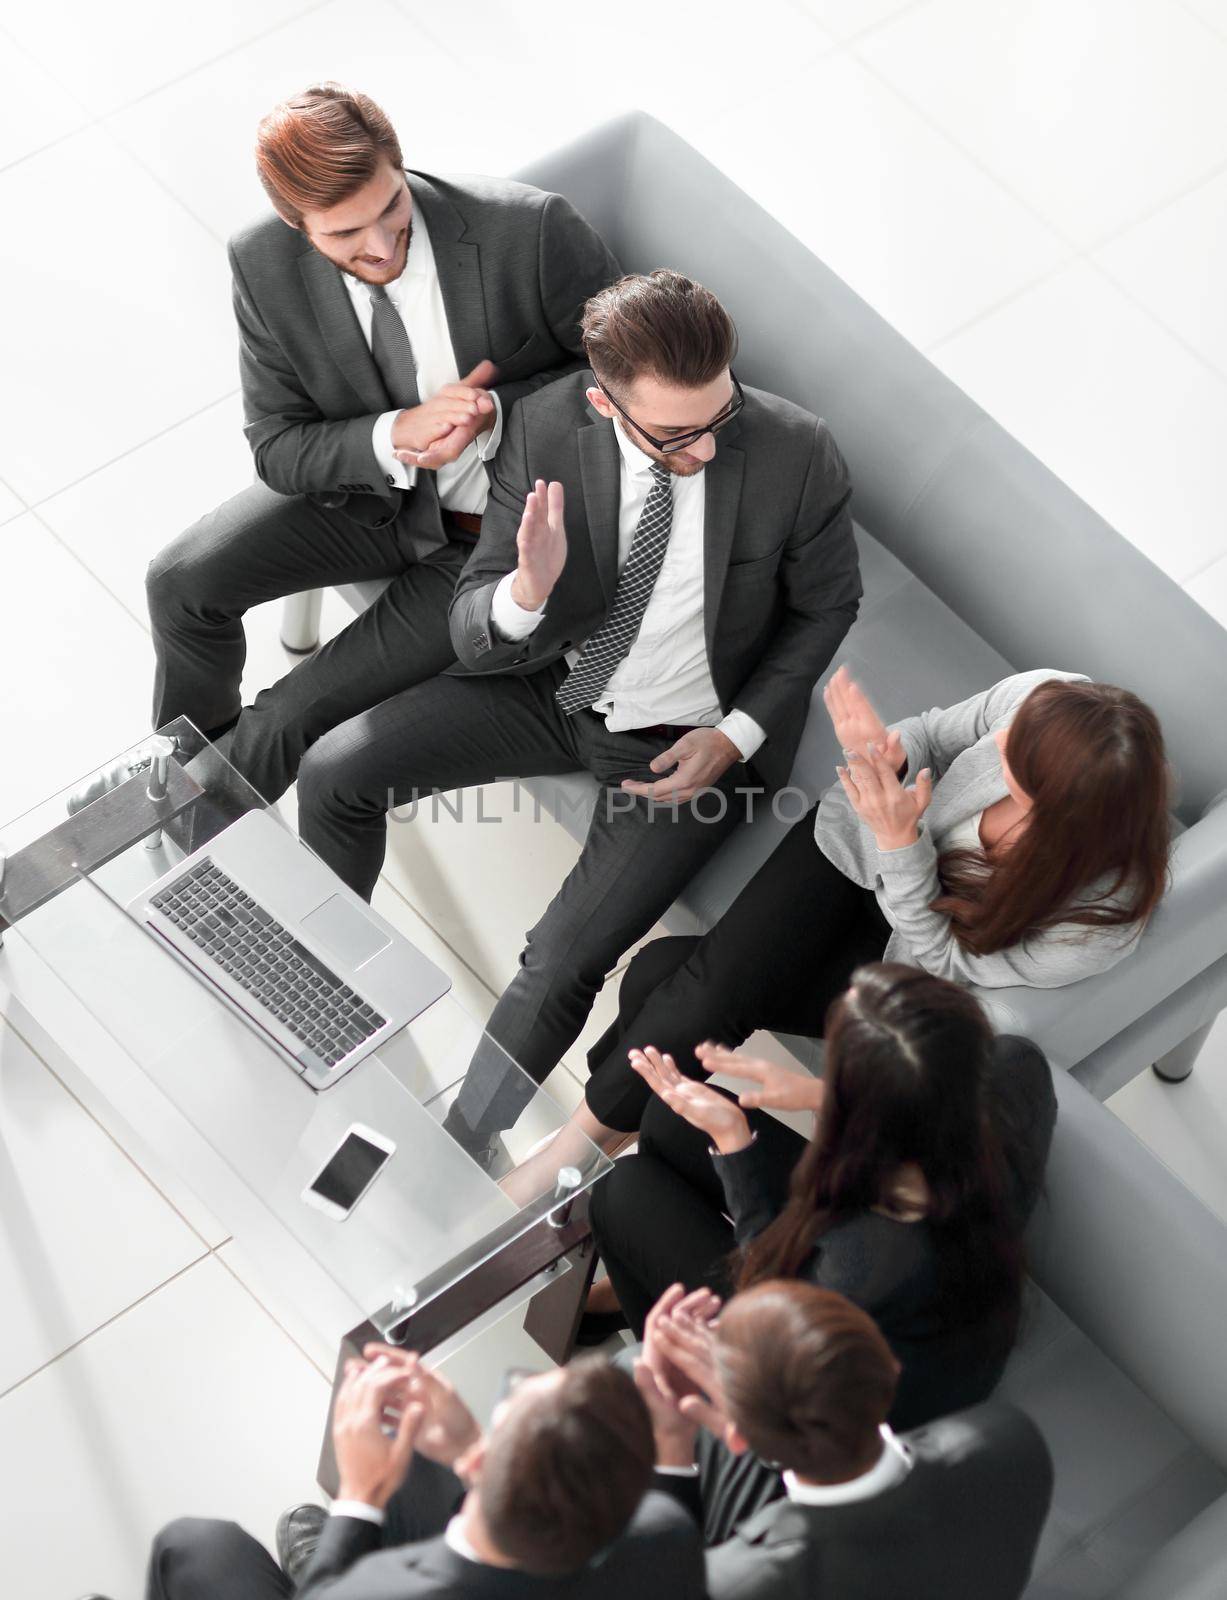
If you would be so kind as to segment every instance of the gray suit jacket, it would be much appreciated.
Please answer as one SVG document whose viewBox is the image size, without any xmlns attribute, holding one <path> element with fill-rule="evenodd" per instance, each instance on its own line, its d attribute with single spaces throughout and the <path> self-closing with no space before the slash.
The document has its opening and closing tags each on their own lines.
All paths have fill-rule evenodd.
<svg viewBox="0 0 1227 1600">
<path fill-rule="evenodd" d="M 1008 726 L 1020 704 L 1036 685 L 1049 680 L 1086 681 L 1084 675 L 1049 668 L 1013 675 L 954 707 L 933 710 L 896 723 L 907 755 L 907 782 L 928 766 L 934 779 L 933 799 L 920 825 L 918 841 L 907 848 L 880 853 L 871 832 L 860 822 L 839 783 L 824 794 L 817 812 L 816 837 L 819 848 L 850 880 L 875 891 L 884 914 L 894 929 L 883 959 L 917 965 L 936 976 L 986 987 L 1013 986 L 1058 987 L 1109 969 L 1133 950 L 1142 931 L 1140 924 L 1100 928 L 1070 924 L 1043 931 L 1010 948 L 981 957 L 965 951 L 951 933 L 949 919 L 928 909 L 940 891 L 937 864 L 943 838 L 951 828 L 1007 795 L 994 733 Z M 1079 900 L 1100 899 L 1106 886 L 1093 884 Z"/>
<path fill-rule="evenodd" d="M 1048 1448 L 1033 1421 L 1015 1408 L 993 1401 L 901 1435 L 913 1458 L 913 1468 L 902 1482 L 873 1498 L 834 1506 L 807 1505 L 780 1498 L 761 1506 L 761 1489 L 718 1444 L 701 1456 L 701 1500 L 727 1492 L 751 1505 L 758 1494 L 760 1506 L 738 1524 L 733 1535 L 706 1552 L 709 1600 L 918 1600 L 1017 1600 L 1025 1589 L 1052 1495 L 1053 1471 Z M 657 1484 L 686 1504 L 697 1480 L 657 1477 Z"/>
<path fill-rule="evenodd" d="M 670 1600 L 704 1600 L 703 1558 L 700 1534 L 692 1517 L 672 1496 L 652 1491 L 646 1495 L 622 1538 L 579 1573 L 553 1579 L 471 1563 L 453 1552 L 442 1536 L 392 1548 L 380 1549 L 381 1530 L 370 1523 L 343 1517 L 329 1518 L 296 1600 L 529 1600 L 627 1600 L 627 1596 L 668 1596 Z"/>
<path fill-rule="evenodd" d="M 247 434 L 260 478 L 279 494 L 310 494 L 373 527 L 390 521 L 401 496 L 387 485 L 370 443 L 375 418 L 393 407 L 355 315 L 341 272 L 313 248 L 305 236 L 271 213 L 237 233 L 229 243 Z M 574 368 L 582 352 L 578 324 L 585 300 L 619 276 L 618 263 L 567 200 L 510 180 L 477 177 L 452 180 L 408 171 L 409 190 L 430 232 L 454 352 L 461 376 L 487 356 L 499 369 L 495 389 L 506 411 L 518 397 Z"/>
<path fill-rule="evenodd" d="M 825 424 L 785 399 L 747 387 L 742 414 L 718 435 L 716 455 L 705 469 L 704 606 L 708 661 L 721 708 L 748 712 L 768 734 L 753 764 L 765 783 L 776 789 L 787 782 L 814 686 L 856 616 L 861 589 L 849 504 L 851 489 L 847 468 Z M 580 370 L 520 402 L 504 429 L 479 543 L 460 577 L 451 610 L 452 641 L 462 667 L 475 672 L 535 672 L 581 644 L 607 616 L 617 587 L 620 456 L 613 422 L 600 418 L 584 397 L 592 374 Z M 490 611 L 497 581 L 517 566 L 516 538 L 526 495 L 537 477 L 562 482 L 566 492 L 567 560 L 539 627 L 525 641 L 507 642 L 496 633 Z"/>
</svg>

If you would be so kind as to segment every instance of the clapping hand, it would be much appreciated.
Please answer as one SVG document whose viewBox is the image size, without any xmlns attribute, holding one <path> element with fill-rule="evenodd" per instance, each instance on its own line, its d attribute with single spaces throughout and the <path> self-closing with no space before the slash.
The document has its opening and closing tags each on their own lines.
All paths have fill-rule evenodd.
<svg viewBox="0 0 1227 1600">
<path fill-rule="evenodd" d="M 494 364 L 487 359 L 482 361 L 464 378 L 453 384 L 444 385 L 437 393 L 417 406 L 401 411 L 393 425 L 392 442 L 396 458 L 404 464 L 433 469 L 457 459 L 479 435 L 493 427 L 496 415 L 495 402 L 487 391 L 498 375 Z"/>
<path fill-rule="evenodd" d="M 886 851 L 903 848 L 917 841 L 918 824 L 932 797 L 932 778 L 929 768 L 921 770 L 914 786 L 904 787 L 890 759 L 874 744 L 869 743 L 866 757 L 852 754 L 847 767 L 836 767 L 839 780 L 856 814 L 873 835 L 879 850 Z"/>
<path fill-rule="evenodd" d="M 748 1080 L 756 1086 L 738 1094 L 738 1103 L 743 1109 L 802 1110 L 819 1111 L 825 1092 L 824 1081 L 808 1073 L 788 1068 L 764 1059 L 749 1058 L 725 1047 L 708 1041 L 696 1046 L 696 1057 L 705 1071 Z"/>
<path fill-rule="evenodd" d="M 688 1294 L 682 1284 L 674 1284 L 659 1298 L 646 1319 L 642 1354 L 634 1365 L 635 1382 L 649 1410 L 656 1440 L 658 1465 L 687 1465 L 693 1462 L 695 1434 L 711 1404 L 709 1398 L 665 1352 L 670 1328 L 674 1326 L 706 1328 L 719 1311 L 720 1299 L 711 1291 L 703 1288 Z M 675 1335 L 674 1344 L 680 1345 L 680 1338 Z"/>
<path fill-rule="evenodd" d="M 711 1086 L 685 1077 L 678 1069 L 671 1055 L 650 1046 L 627 1052 L 630 1065 L 671 1110 L 707 1135 L 720 1154 L 729 1154 L 749 1146 L 753 1137 L 747 1118 L 737 1103 Z"/>
<path fill-rule="evenodd" d="M 900 735 L 894 730 L 888 731 L 863 690 L 853 679 L 847 667 L 841 665 L 832 676 L 822 694 L 837 738 L 846 758 L 856 755 L 866 757 L 871 743 L 882 750 L 896 772 L 901 772 L 906 759 Z"/>
<path fill-rule="evenodd" d="M 418 1408 L 421 1414 L 414 1447 L 420 1455 L 451 1468 L 481 1437 L 480 1426 L 450 1382 L 425 1366 L 417 1353 L 379 1344 L 368 1344 L 363 1351 L 368 1360 L 381 1359 L 391 1369 L 399 1373 L 403 1382 L 406 1401 Z"/>
<path fill-rule="evenodd" d="M 383 1508 L 403 1480 L 407 1471 L 425 1409 L 408 1398 L 405 1371 L 379 1353 L 370 1360 L 351 1359 L 347 1362 L 334 1405 L 332 1431 L 339 1481 L 338 1498 Z"/>
</svg>

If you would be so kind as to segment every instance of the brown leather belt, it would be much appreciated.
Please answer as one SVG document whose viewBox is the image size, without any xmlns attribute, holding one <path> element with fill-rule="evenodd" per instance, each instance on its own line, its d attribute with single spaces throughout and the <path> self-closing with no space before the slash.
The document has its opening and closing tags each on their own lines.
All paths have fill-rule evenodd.
<svg viewBox="0 0 1227 1600">
<path fill-rule="evenodd" d="M 480 536 L 482 524 L 482 516 L 475 514 L 444 509 L 443 514 L 444 519 L 455 531 L 474 539 Z"/>
</svg>

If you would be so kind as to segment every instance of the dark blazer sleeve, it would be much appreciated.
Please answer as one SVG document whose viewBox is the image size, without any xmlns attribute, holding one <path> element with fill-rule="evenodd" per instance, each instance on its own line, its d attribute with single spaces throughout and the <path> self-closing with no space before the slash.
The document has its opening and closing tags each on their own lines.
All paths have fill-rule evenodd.
<svg viewBox="0 0 1227 1600">
<path fill-rule="evenodd" d="M 775 1218 L 776 1213 L 766 1172 L 767 1151 L 762 1140 L 757 1139 L 742 1150 L 724 1155 L 716 1153 L 712 1155 L 713 1164 L 722 1184 L 728 1213 L 733 1222 L 737 1244 L 744 1245 L 762 1233 Z"/>
<path fill-rule="evenodd" d="M 522 406 L 512 410 L 490 478 L 490 488 L 478 543 L 459 577 L 449 611 L 451 641 L 459 661 L 472 672 L 502 671 L 513 663 L 532 658 L 533 638 L 510 642 L 498 636 L 492 620 L 492 598 L 498 582 L 518 565 L 517 535 L 529 488 L 526 433 Z"/>
<path fill-rule="evenodd" d="M 704 1520 L 704 1511 L 701 1481 L 698 1473 L 684 1474 L 662 1473 L 658 1471 L 653 1474 L 652 1485 L 653 1489 L 672 1500 L 691 1516 L 696 1525 L 701 1528 Z"/>
<path fill-rule="evenodd" d="M 542 210 L 538 244 L 538 277 L 541 306 L 555 343 L 575 358 L 536 373 L 529 378 L 493 386 L 505 411 L 520 397 L 586 365 L 579 326 L 587 300 L 620 277 L 620 266 L 601 238 L 566 199 L 558 195 L 549 195 Z"/>
<path fill-rule="evenodd" d="M 325 1522 L 319 1541 L 297 1592 L 298 1600 L 303 1600 L 320 1595 L 351 1568 L 355 1562 L 381 1548 L 382 1528 L 366 1520 L 344 1516 L 330 1516 Z"/>
<path fill-rule="evenodd" d="M 784 613 L 770 645 L 735 697 L 735 706 L 755 719 L 768 735 L 795 716 L 798 702 L 805 703 L 857 615 L 862 589 L 850 507 L 852 488 L 847 466 L 824 422 L 815 427 L 810 462 L 794 527 L 786 542 L 778 574 L 784 597 Z"/>
<path fill-rule="evenodd" d="M 267 329 L 248 290 L 233 243 L 228 250 L 233 279 L 233 301 L 239 336 L 239 362 L 245 421 L 244 431 L 251 447 L 258 476 L 272 490 L 285 495 L 339 491 L 341 485 L 367 484 L 381 489 L 384 474 L 375 457 L 372 440 L 376 414 L 331 421 L 325 419 L 301 383 L 283 350 Z"/>
<path fill-rule="evenodd" d="M 1003 1034 L 996 1039 L 989 1075 L 989 1111 L 1000 1140 L 1009 1182 L 1009 1201 L 1016 1226 L 1023 1229 L 1036 1205 L 1041 1192 L 1057 1114 L 1057 1105 L 1050 1067 L 1044 1054 L 1029 1039 Z"/>
</svg>

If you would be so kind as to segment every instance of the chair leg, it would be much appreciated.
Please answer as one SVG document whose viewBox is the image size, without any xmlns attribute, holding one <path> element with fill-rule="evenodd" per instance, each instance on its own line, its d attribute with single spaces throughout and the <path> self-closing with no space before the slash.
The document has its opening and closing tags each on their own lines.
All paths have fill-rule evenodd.
<svg viewBox="0 0 1227 1600">
<path fill-rule="evenodd" d="M 319 630 L 322 606 L 322 589 L 289 596 L 284 600 L 281 630 L 281 643 L 288 651 L 298 654 L 309 654 L 317 648 L 319 643 Z"/>
<path fill-rule="evenodd" d="M 1214 1025 L 1213 1020 L 1188 1036 L 1182 1042 L 1153 1063 L 1152 1069 L 1159 1078 L 1166 1082 L 1175 1083 L 1182 1081 L 1190 1075 L 1197 1058 Z"/>
</svg>

